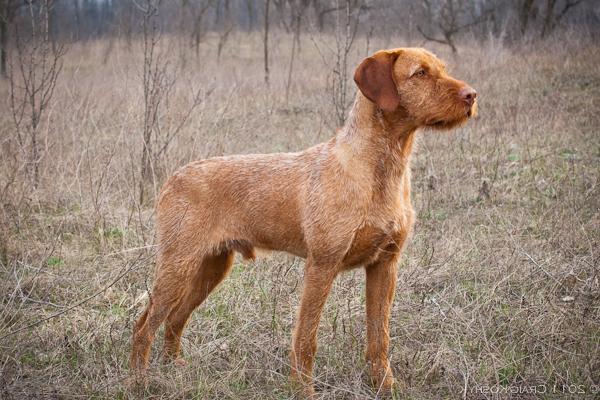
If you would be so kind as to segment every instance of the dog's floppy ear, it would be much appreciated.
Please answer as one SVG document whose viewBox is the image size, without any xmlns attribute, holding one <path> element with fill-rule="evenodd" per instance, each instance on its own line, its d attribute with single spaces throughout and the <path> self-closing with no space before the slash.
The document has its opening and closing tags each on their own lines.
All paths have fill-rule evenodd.
<svg viewBox="0 0 600 400">
<path fill-rule="evenodd" d="M 398 57 L 398 53 L 394 52 L 380 52 L 363 60 L 355 71 L 354 80 L 363 95 L 373 102 L 383 110 L 390 112 L 395 110 L 398 106 L 400 102 L 400 98 L 393 77 L 392 69 L 395 62 Z"/>
</svg>

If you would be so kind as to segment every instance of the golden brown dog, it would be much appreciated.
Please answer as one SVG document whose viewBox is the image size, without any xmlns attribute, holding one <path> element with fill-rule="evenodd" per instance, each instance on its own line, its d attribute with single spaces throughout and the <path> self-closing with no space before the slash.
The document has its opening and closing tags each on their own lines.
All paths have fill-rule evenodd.
<svg viewBox="0 0 600 400">
<path fill-rule="evenodd" d="M 228 274 L 236 251 L 251 259 L 256 248 L 284 251 L 306 259 L 303 293 L 294 334 L 291 355 L 292 376 L 309 396 L 313 394 L 312 373 L 319 319 L 334 279 L 340 271 L 362 266 L 366 270 L 367 359 L 374 384 L 388 391 L 394 382 L 387 355 L 389 343 L 389 320 L 396 280 L 396 264 L 415 219 L 410 197 L 410 159 L 415 133 L 420 128 L 450 129 L 467 121 L 476 111 L 476 92 L 465 83 L 448 76 L 443 63 L 425 49 L 402 48 L 376 52 L 357 67 L 354 78 L 359 90 L 345 126 L 329 141 L 297 153 L 219 157 L 190 163 L 174 174 L 162 188 L 157 208 L 158 256 L 154 288 L 147 308 L 137 322 L 134 330 L 131 368 L 142 372 L 148 363 L 150 348 L 157 328 L 165 321 L 164 358 L 178 358 L 182 332 L 191 313 Z"/>
</svg>

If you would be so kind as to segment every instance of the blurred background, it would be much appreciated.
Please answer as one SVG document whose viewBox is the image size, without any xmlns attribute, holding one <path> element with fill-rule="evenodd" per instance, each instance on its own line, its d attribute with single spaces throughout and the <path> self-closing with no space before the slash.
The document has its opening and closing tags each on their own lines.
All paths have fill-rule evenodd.
<svg viewBox="0 0 600 400">
<path fill-rule="evenodd" d="M 575 29 L 586 34 L 597 33 L 600 20 L 598 3 L 590 0 L 455 0 L 397 1 L 371 0 L 178 0 L 173 1 L 141 0 L 124 1 L 102 0 L 59 0 L 45 1 L 3 0 L 0 4 L 2 48 L 6 48 L 15 26 L 28 25 L 30 2 L 39 13 L 41 7 L 48 7 L 48 31 L 51 39 L 70 42 L 121 38 L 130 41 L 142 33 L 142 24 L 145 14 L 151 13 L 157 19 L 156 24 L 161 32 L 181 35 L 185 45 L 195 50 L 208 34 L 217 33 L 221 38 L 221 47 L 226 46 L 226 37 L 233 32 L 262 32 L 269 24 L 273 30 L 298 35 L 308 32 L 315 34 L 332 32 L 349 21 L 351 30 L 359 35 L 382 37 L 400 35 L 409 39 L 423 39 L 442 42 L 456 51 L 456 41 L 467 36 L 483 41 L 491 37 L 502 38 L 510 43 L 547 37 L 555 32 Z"/>
<path fill-rule="evenodd" d="M 296 395 L 287 380 L 289 342 L 302 282 L 303 260 L 280 254 L 267 255 L 250 264 L 237 260 L 230 277 L 195 313 L 182 341 L 187 368 L 161 365 L 156 345 L 147 388 L 133 388 L 127 383 L 131 328 L 147 300 L 154 267 L 154 202 L 162 184 L 176 169 L 193 160 L 229 154 L 297 151 L 332 138 L 347 116 L 355 96 L 354 69 L 363 58 L 384 47 L 423 46 L 447 62 L 450 73 L 478 90 L 479 116 L 454 133 L 421 132 L 412 160 L 413 200 L 418 222 L 401 261 L 391 326 L 391 363 L 400 384 L 394 398 L 597 398 L 600 388 L 600 133 L 600 2 L 589 0 L 424 1 L 326 0 L 0 0 L 0 397 L 8 399 L 41 398 L 176 398 L 287 399 Z M 321 321 L 315 376 L 321 398 L 360 399 L 381 397 L 369 384 L 364 361 L 364 277 L 361 269 L 339 276 Z"/>
</svg>

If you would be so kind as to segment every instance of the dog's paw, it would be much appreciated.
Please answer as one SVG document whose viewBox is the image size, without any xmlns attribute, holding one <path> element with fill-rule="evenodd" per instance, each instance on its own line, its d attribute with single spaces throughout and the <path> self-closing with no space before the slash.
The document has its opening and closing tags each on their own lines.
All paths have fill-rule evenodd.
<svg viewBox="0 0 600 400">
<path fill-rule="evenodd" d="M 311 400 L 316 398 L 316 394 L 314 386 L 311 379 L 305 376 L 304 375 L 303 380 L 296 371 L 296 373 L 292 372 L 290 379 L 290 383 L 294 393 L 294 397 L 299 400 Z"/>
<path fill-rule="evenodd" d="M 179 367 L 185 367 L 188 365 L 188 361 L 181 357 L 175 357 L 167 355 L 162 356 L 162 363 L 163 365 L 167 365 Z"/>
<path fill-rule="evenodd" d="M 371 365 L 371 382 L 375 390 L 379 393 L 390 393 L 394 388 L 396 384 L 393 373 L 390 367 L 388 362 L 384 362 L 380 363 Z"/>
<path fill-rule="evenodd" d="M 317 396 L 313 385 L 311 384 L 304 384 L 300 387 L 296 386 L 295 394 L 295 398 L 298 400 L 313 400 L 317 398 Z"/>
<path fill-rule="evenodd" d="M 374 391 L 380 394 L 387 394 L 391 393 L 397 387 L 396 380 L 391 376 L 386 376 L 383 378 L 376 378 L 374 377 L 371 379 Z"/>
<path fill-rule="evenodd" d="M 142 372 L 138 371 L 134 371 L 131 375 L 127 377 L 122 381 L 124 386 L 132 390 L 137 390 L 145 388 L 148 384 L 148 379 L 146 374 Z"/>
<path fill-rule="evenodd" d="M 182 367 L 186 367 L 188 366 L 188 362 L 185 359 L 181 358 L 177 358 L 172 361 L 172 362 L 175 366 Z"/>
</svg>

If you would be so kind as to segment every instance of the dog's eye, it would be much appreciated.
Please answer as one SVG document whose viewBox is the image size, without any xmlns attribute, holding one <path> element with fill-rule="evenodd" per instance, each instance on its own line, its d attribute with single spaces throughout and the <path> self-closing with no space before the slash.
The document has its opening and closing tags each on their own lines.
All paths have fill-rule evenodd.
<svg viewBox="0 0 600 400">
<path fill-rule="evenodd" d="M 426 72 L 425 71 L 424 69 L 421 69 L 417 71 L 413 74 L 413 77 L 420 77 L 424 76 Z"/>
</svg>

